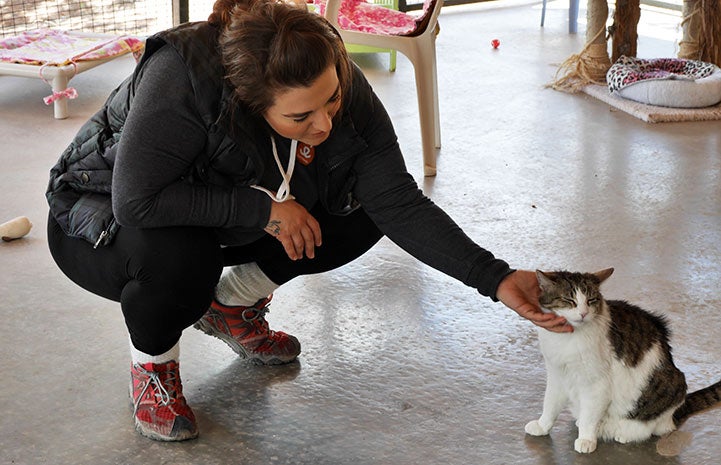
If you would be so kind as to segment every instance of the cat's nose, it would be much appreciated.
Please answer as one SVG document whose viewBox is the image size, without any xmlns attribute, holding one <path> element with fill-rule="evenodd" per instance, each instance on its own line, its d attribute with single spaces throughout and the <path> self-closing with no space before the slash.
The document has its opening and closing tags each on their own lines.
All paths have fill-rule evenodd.
<svg viewBox="0 0 721 465">
<path fill-rule="evenodd" d="M 588 314 L 588 312 L 582 312 L 584 313 L 580 313 L 581 320 L 583 320 Z"/>
</svg>

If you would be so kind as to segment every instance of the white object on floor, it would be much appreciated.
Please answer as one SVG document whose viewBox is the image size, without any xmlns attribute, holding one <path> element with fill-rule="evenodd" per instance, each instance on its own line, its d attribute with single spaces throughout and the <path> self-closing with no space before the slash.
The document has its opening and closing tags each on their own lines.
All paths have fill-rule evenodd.
<svg viewBox="0 0 721 465">
<path fill-rule="evenodd" d="M 18 239 L 28 234 L 32 227 L 32 224 L 28 218 L 24 216 L 20 216 L 2 224 L 0 224 L 0 238 L 4 241 L 8 242 L 15 239 Z"/>
</svg>

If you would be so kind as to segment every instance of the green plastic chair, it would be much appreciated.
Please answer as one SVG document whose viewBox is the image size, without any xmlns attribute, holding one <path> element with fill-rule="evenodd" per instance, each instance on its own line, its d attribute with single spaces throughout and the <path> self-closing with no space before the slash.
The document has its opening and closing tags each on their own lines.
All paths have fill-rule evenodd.
<svg viewBox="0 0 721 465">
<path fill-rule="evenodd" d="M 393 73 L 396 69 L 396 61 L 397 53 L 395 49 L 383 48 L 353 44 L 346 44 L 346 50 L 350 53 L 390 53 L 389 71 Z M 371 3 L 385 7 L 397 11 L 399 7 L 398 0 L 369 0 Z"/>
</svg>

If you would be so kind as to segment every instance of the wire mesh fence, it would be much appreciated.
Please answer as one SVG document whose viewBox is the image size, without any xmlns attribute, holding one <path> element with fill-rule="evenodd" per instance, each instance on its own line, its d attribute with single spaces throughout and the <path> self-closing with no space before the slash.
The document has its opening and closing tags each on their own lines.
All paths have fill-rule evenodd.
<svg viewBox="0 0 721 465">
<path fill-rule="evenodd" d="M 89 1 L 71 0 L 0 0 L 0 36 L 14 35 L 24 31 L 40 28 L 54 28 L 98 33 L 121 34 L 149 34 L 172 26 L 173 18 L 172 0 L 93 0 Z"/>
</svg>

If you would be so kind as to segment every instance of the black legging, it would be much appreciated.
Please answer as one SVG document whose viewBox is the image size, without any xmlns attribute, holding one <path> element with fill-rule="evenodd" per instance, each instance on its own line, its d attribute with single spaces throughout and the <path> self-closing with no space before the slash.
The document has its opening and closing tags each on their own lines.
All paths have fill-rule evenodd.
<svg viewBox="0 0 721 465">
<path fill-rule="evenodd" d="M 320 224 L 324 244 L 315 250 L 315 259 L 289 260 L 279 240 L 267 235 L 246 246 L 221 247 L 212 229 L 197 227 L 175 227 L 148 229 L 120 228 L 114 240 L 109 246 L 94 248 L 88 241 L 67 237 L 50 214 L 48 222 L 48 240 L 51 254 L 61 270 L 78 285 L 95 294 L 120 303 L 133 345 L 139 350 L 151 355 L 163 354 L 176 344 L 183 330 L 197 321 L 207 310 L 223 267 L 255 261 L 269 279 L 280 285 L 297 276 L 318 273 L 334 269 L 355 259 L 368 251 L 383 235 L 361 208 L 348 216 L 332 216 L 315 207 L 311 212 Z"/>
</svg>

